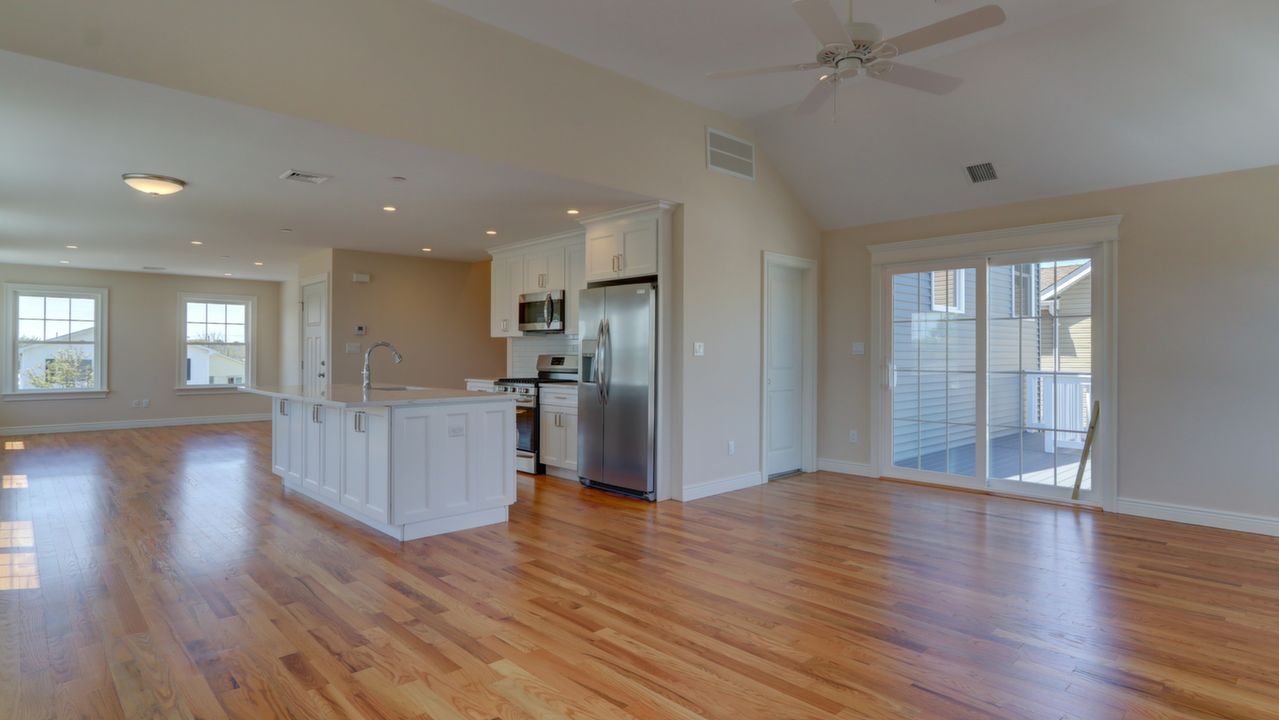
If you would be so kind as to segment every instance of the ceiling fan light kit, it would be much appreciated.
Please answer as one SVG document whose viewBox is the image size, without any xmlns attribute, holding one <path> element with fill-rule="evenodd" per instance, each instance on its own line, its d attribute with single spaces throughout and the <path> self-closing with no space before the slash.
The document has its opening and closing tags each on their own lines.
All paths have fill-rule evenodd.
<svg viewBox="0 0 1279 720">
<path fill-rule="evenodd" d="M 880 28 L 872 23 L 853 20 L 852 0 L 848 4 L 848 22 L 841 22 L 829 0 L 793 0 L 792 7 L 821 44 L 815 62 L 748 69 L 736 69 L 710 74 L 710 79 L 724 79 L 766 74 L 824 69 L 815 86 L 795 110 L 801 114 L 811 114 L 834 97 L 836 85 L 843 80 L 863 76 L 938 95 L 953 92 L 963 82 L 959 78 L 891 61 L 896 57 L 1001 25 L 1006 21 L 1006 13 L 998 5 L 990 5 L 884 40 Z"/>
</svg>

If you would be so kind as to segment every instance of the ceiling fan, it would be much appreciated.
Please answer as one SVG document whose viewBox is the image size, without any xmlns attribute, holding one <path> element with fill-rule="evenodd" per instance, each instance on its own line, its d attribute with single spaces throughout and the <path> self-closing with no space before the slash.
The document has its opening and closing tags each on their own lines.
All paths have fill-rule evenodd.
<svg viewBox="0 0 1279 720">
<path fill-rule="evenodd" d="M 717 72 L 707 76 L 714 80 L 777 73 L 823 69 L 817 84 L 795 111 L 810 115 L 831 99 L 839 81 L 863 76 L 935 94 L 946 94 L 957 88 L 962 81 L 958 78 L 893 61 L 896 57 L 1001 25 L 1006 21 L 1006 14 L 998 5 L 988 5 L 886 40 L 875 24 L 853 21 L 852 0 L 849 0 L 849 19 L 847 24 L 841 22 L 829 0 L 793 0 L 792 7 L 821 43 L 815 62 Z"/>
</svg>

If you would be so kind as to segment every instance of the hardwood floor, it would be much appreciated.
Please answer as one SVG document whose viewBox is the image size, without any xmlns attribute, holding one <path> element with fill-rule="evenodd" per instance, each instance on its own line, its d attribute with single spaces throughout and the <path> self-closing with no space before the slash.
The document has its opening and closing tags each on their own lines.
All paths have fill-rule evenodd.
<svg viewBox="0 0 1279 720">
<path fill-rule="evenodd" d="M 247 424 L 9 438 L 0 463 L 0 717 L 603 718 L 1279 718 L 1279 539 L 823 474 L 801 476 L 689 504 L 633 502 L 550 478 L 522 479 L 510 523 L 399 545 L 283 489 L 269 470 L 269 425 Z"/>
</svg>

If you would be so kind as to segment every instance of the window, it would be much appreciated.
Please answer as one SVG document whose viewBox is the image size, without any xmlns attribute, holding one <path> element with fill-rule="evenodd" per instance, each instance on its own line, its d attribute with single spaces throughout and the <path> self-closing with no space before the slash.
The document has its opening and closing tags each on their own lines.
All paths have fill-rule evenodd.
<svg viewBox="0 0 1279 720">
<path fill-rule="evenodd" d="M 937 312 L 953 313 L 961 315 L 965 314 L 965 272 L 961 270 L 943 270 L 931 272 L 932 311 Z"/>
<path fill-rule="evenodd" d="M 250 382 L 252 377 L 254 306 L 253 297 L 182 294 L 180 298 L 180 330 L 181 344 L 178 369 L 178 389 L 225 388 Z"/>
<path fill-rule="evenodd" d="M 5 284 L 6 313 L 4 393 L 47 396 L 99 394 L 106 392 L 106 347 L 107 289 L 99 288 Z"/>
</svg>

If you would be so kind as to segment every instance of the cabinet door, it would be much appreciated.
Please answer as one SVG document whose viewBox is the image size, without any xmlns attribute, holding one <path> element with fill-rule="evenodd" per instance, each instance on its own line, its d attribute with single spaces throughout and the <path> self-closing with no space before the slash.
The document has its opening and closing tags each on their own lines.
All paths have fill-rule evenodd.
<svg viewBox="0 0 1279 720">
<path fill-rule="evenodd" d="M 518 295 L 523 292 L 524 278 L 524 258 L 520 256 L 496 256 L 493 260 L 491 270 L 491 292 L 490 297 L 491 337 L 504 337 L 519 336 L 517 315 L 518 305 Z"/>
<path fill-rule="evenodd" d="M 272 473 L 282 478 L 286 475 L 289 447 L 289 430 L 287 410 L 288 401 L 280 399 L 273 399 L 272 426 Z"/>
<path fill-rule="evenodd" d="M 296 487 L 301 487 L 304 470 L 306 446 L 306 428 L 308 404 L 301 401 L 287 401 L 288 425 L 288 456 L 285 471 L 285 483 Z"/>
<path fill-rule="evenodd" d="M 336 503 L 340 497 L 341 478 L 343 471 L 343 459 L 342 412 L 340 407 L 322 406 L 318 414 L 321 430 L 320 435 L 323 447 L 322 468 L 319 478 L 318 487 L 319 494 L 326 499 Z"/>
<path fill-rule="evenodd" d="M 524 292 L 529 293 L 552 290 L 565 290 L 565 271 L 564 262 L 565 254 L 563 246 L 548 250 L 537 250 L 526 253 L 524 257 Z"/>
<path fill-rule="evenodd" d="M 619 276 L 619 256 L 622 252 L 622 242 L 620 236 L 611 225 L 609 228 L 594 228 L 587 231 L 585 244 L 586 262 L 586 282 L 611 279 Z"/>
<path fill-rule="evenodd" d="M 658 274 L 658 227 L 656 218 L 644 218 L 626 222 L 619 231 L 621 236 L 622 253 L 620 277 L 631 277 Z"/>
<path fill-rule="evenodd" d="M 306 450 L 302 460 L 302 485 L 305 490 L 314 494 L 318 495 L 324 470 L 323 463 L 325 456 L 323 426 L 320 417 L 320 412 L 324 409 L 322 405 L 314 404 L 305 404 L 304 432 Z"/>
<path fill-rule="evenodd" d="M 562 466 L 564 461 L 564 440 L 562 428 L 558 426 L 558 408 L 545 408 L 540 411 L 539 426 L 539 459 L 542 464 L 557 467 Z"/>
<path fill-rule="evenodd" d="M 578 325 L 579 294 L 586 286 L 585 249 L 584 245 L 577 245 L 567 249 L 567 274 L 565 282 L 566 289 L 565 306 L 565 333 L 573 335 L 581 335 L 581 329 Z"/>
<path fill-rule="evenodd" d="M 389 436 L 386 410 L 373 410 L 361 411 L 347 410 L 342 413 L 343 471 L 340 485 L 341 505 L 376 521 L 387 522 L 389 517 Z"/>
<path fill-rule="evenodd" d="M 578 417 L 575 410 L 560 412 L 561 433 L 563 437 L 563 449 L 561 467 L 571 470 L 576 470 L 578 466 Z"/>
</svg>

